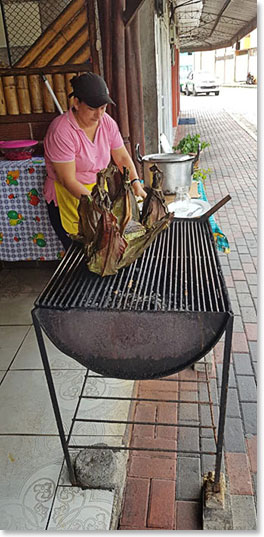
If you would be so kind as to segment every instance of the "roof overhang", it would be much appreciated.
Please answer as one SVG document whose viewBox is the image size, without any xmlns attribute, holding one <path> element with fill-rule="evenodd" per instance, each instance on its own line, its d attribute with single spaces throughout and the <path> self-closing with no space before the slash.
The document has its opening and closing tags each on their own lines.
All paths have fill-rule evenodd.
<svg viewBox="0 0 264 537">
<path fill-rule="evenodd" d="M 177 27 L 177 34 L 179 46 L 181 52 L 189 52 L 211 50 L 232 46 L 246 35 L 252 31 L 257 27 L 257 0 L 173 0 L 174 20 Z"/>
</svg>

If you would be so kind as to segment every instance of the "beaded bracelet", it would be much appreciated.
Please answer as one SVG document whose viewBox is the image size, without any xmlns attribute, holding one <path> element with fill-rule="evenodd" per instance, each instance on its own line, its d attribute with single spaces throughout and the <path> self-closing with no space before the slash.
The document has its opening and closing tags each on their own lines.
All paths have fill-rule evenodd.
<svg viewBox="0 0 264 537">
<path fill-rule="evenodd" d="M 134 182 L 139 181 L 140 182 L 139 178 L 134 178 L 130 183 L 132 186 Z"/>
</svg>

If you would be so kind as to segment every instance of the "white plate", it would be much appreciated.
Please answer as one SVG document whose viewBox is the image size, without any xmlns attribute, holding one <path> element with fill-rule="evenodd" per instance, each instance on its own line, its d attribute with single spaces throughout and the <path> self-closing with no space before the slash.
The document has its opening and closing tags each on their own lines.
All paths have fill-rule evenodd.
<svg viewBox="0 0 264 537">
<path fill-rule="evenodd" d="M 208 201 L 201 200 L 197 199 L 191 199 L 188 204 L 179 201 L 173 202 L 168 205 L 169 212 L 174 212 L 174 216 L 178 218 L 187 218 L 200 217 L 211 208 L 211 206 Z"/>
</svg>

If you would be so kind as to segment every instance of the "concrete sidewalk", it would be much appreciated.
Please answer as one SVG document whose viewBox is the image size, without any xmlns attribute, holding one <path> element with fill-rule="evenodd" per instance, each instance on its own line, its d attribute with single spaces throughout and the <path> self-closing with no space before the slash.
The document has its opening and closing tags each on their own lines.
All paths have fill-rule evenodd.
<svg viewBox="0 0 264 537">
<path fill-rule="evenodd" d="M 251 530 L 256 528 L 257 458 L 257 394 L 256 390 L 257 376 L 257 320 L 256 316 L 257 298 L 257 164 L 256 155 L 257 145 L 255 139 L 225 111 L 200 111 L 197 98 L 184 102 L 186 108 L 182 110 L 182 117 L 192 117 L 196 119 L 196 125 L 181 125 L 177 129 L 174 145 L 187 133 L 200 133 L 202 140 L 209 141 L 211 145 L 203 152 L 200 167 L 212 170 L 210 178 L 206 180 L 206 194 L 211 203 L 217 202 L 229 193 L 233 199 L 216 214 L 216 221 L 229 240 L 231 251 L 229 255 L 219 254 L 234 314 L 234 327 L 225 434 L 225 469 L 230 488 L 234 530 Z M 214 457 L 208 456 L 198 458 L 191 455 L 195 445 L 212 450 L 212 441 L 208 438 L 197 437 L 197 430 L 193 429 L 186 435 L 180 430 L 176 435 L 176 430 L 163 435 L 163 442 L 183 446 L 190 453 L 173 455 L 144 453 L 140 455 L 136 452 L 131 454 L 122 514 L 119 529 L 161 529 L 202 530 L 201 485 L 201 474 L 214 469 Z M 180 382 L 181 390 L 187 390 L 184 397 L 195 400 L 199 398 L 199 373 L 191 368 L 179 374 L 178 378 L 190 381 L 185 387 Z M 220 389 L 223 352 L 223 340 L 214 349 L 214 365 L 211 376 L 212 393 Z M 185 411 L 190 424 L 204 419 L 195 412 L 194 406 L 185 405 Z M 150 405 L 141 405 L 138 409 L 141 418 L 147 419 L 154 413 Z M 160 397 L 169 390 L 168 385 L 152 388 L 151 395 Z M 163 416 L 170 415 L 169 404 L 163 404 Z M 153 442 L 162 441 L 150 430 L 149 435 Z M 136 443 L 140 431 L 135 430 L 131 441 Z M 139 392 L 144 394 L 145 381 L 139 383 Z M 175 389 L 171 396 L 177 399 L 178 393 Z"/>
</svg>

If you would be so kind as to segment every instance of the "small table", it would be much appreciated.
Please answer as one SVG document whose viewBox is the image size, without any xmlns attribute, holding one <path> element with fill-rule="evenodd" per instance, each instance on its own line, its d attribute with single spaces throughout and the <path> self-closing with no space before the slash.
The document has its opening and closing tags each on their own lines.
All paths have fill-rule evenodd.
<svg viewBox="0 0 264 537">
<path fill-rule="evenodd" d="M 46 171 L 44 158 L 33 158 L 28 160 L 16 161 L 0 160 L 0 260 L 5 261 L 40 261 L 61 259 L 64 253 L 63 247 L 51 226 L 45 201 L 42 192 L 46 175 Z"/>
</svg>

